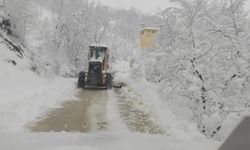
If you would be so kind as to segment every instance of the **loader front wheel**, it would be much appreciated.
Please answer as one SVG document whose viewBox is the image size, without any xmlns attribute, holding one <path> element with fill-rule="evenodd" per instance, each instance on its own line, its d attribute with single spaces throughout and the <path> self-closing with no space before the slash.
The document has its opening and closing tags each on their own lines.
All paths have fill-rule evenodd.
<svg viewBox="0 0 250 150">
<path fill-rule="evenodd" d="M 80 72 L 78 78 L 78 88 L 85 88 L 85 72 Z"/>
<path fill-rule="evenodd" d="M 112 82 L 113 78 L 111 73 L 107 73 L 107 80 L 106 85 L 107 83 L 107 89 L 112 89 Z"/>
</svg>

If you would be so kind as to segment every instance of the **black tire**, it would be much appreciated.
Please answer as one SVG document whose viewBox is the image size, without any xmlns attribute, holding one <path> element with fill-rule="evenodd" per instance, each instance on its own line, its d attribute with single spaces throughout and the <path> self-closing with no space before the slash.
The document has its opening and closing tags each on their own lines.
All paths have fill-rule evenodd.
<svg viewBox="0 0 250 150">
<path fill-rule="evenodd" d="M 78 88 L 85 88 L 85 72 L 80 72 L 78 78 Z"/>
<path fill-rule="evenodd" d="M 108 89 L 112 89 L 112 82 L 113 78 L 111 73 L 107 73 L 107 78 L 106 76 L 107 83 L 106 81 L 107 86 L 106 84 L 107 88 Z"/>
</svg>

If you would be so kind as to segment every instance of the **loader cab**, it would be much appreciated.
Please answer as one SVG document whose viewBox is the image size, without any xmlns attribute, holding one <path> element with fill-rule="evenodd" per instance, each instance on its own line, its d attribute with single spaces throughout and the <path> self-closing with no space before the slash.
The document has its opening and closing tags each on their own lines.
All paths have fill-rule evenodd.
<svg viewBox="0 0 250 150">
<path fill-rule="evenodd" d="M 105 47 L 100 47 L 94 46 L 90 46 L 89 55 L 89 61 L 92 62 L 101 62 L 105 59 L 107 50 L 109 48 Z"/>
<path fill-rule="evenodd" d="M 108 47 L 105 46 L 93 45 L 89 47 L 89 62 L 99 62 L 103 63 L 104 61 L 108 59 Z"/>
<path fill-rule="evenodd" d="M 88 53 L 89 59 L 88 57 L 89 61 L 89 71 L 94 70 L 91 68 L 99 66 L 98 67 L 100 71 L 98 72 L 103 73 L 104 73 L 108 71 L 109 69 L 109 50 L 107 46 L 101 45 L 99 45 L 95 44 L 97 45 L 91 45 L 89 48 L 89 55 Z"/>
</svg>

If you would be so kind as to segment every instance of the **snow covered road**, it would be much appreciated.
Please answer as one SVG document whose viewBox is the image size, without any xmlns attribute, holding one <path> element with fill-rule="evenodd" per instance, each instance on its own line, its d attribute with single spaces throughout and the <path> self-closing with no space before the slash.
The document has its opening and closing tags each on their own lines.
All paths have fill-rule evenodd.
<svg viewBox="0 0 250 150">
<path fill-rule="evenodd" d="M 22 124 L 18 123 L 19 120 L 14 117 L 9 116 L 13 121 L 5 124 L 8 125 L 12 124 L 17 130 L 10 130 L 7 127 L 2 130 L 0 136 L 0 149 L 25 150 L 76 150 L 80 149 L 93 150 L 114 150 L 119 149 L 123 150 L 134 149 L 139 149 L 148 150 L 155 149 L 162 150 L 166 149 L 177 150 L 193 150 L 194 147 L 198 149 L 209 150 L 214 150 L 219 146 L 218 142 L 210 141 L 206 139 L 192 128 L 186 127 L 186 129 L 176 128 L 170 133 L 165 134 L 164 130 L 157 121 L 153 114 L 148 110 L 144 100 L 134 95 L 127 94 L 126 90 L 111 91 L 79 90 L 70 88 L 74 85 L 75 80 L 69 80 L 69 84 L 55 93 L 49 89 L 42 93 L 49 96 L 53 93 L 57 95 L 68 95 L 68 102 L 65 97 L 58 101 L 58 97 L 53 100 L 50 98 L 51 101 L 49 106 L 54 105 L 53 107 L 44 107 L 48 100 L 38 103 L 40 99 L 47 97 L 41 95 L 35 98 L 31 105 L 27 104 L 29 101 L 20 101 L 25 103 L 19 107 L 27 113 L 21 113 L 17 116 L 24 120 Z M 32 118 L 35 121 L 34 117 L 40 114 L 39 121 L 33 124 L 31 133 L 26 130 L 21 128 L 27 127 L 24 123 L 28 124 Z M 47 114 L 40 110 L 33 114 L 31 118 L 24 118 L 31 109 L 40 108 L 42 105 Z M 69 88 L 71 92 L 77 94 L 75 98 L 70 99 L 69 95 L 65 93 Z M 59 87 L 62 83 L 57 81 L 53 87 Z M 11 111 L 11 106 L 5 109 L 6 112 Z M 14 114 L 18 114 L 18 109 Z M 19 131 L 17 132 L 8 132 L 10 131 Z M 13 104 L 18 101 L 13 101 Z"/>
<path fill-rule="evenodd" d="M 0 137 L 0 149 L 7 150 L 216 150 L 216 147 L 219 145 L 210 141 L 200 141 L 189 139 L 182 139 L 179 137 L 171 136 L 157 135 L 129 133 L 121 133 L 107 132 L 91 133 L 84 134 L 76 133 L 67 133 L 63 132 L 59 133 L 46 133 L 32 134 L 24 133 L 2 134 Z"/>
<path fill-rule="evenodd" d="M 153 134 L 165 134 L 164 130 L 153 120 L 156 120 L 147 110 L 142 108 L 143 106 L 143 101 L 139 97 L 135 97 L 127 95 L 121 90 L 116 89 L 111 91 L 103 90 L 84 90 L 80 90 L 77 94 L 79 100 L 75 100 L 68 101 L 63 103 L 61 107 L 52 110 L 44 117 L 39 120 L 30 127 L 31 131 L 36 132 L 48 132 L 52 131 L 57 132 L 65 131 L 70 132 L 93 132 L 105 130 L 109 127 L 109 130 L 114 130 L 110 125 L 116 123 L 116 121 L 112 123 L 112 121 L 108 119 L 108 112 L 113 109 L 109 105 L 112 103 L 108 103 L 110 97 L 114 98 L 116 102 L 118 111 L 110 113 L 117 113 L 118 119 L 122 120 L 123 126 L 132 132 L 148 133 Z M 113 96 L 109 95 L 113 92 Z M 108 106 L 110 110 L 107 110 Z"/>
<path fill-rule="evenodd" d="M 80 90 L 76 96 L 80 99 L 76 101 L 68 101 L 62 104 L 62 107 L 57 108 L 48 113 L 48 115 L 43 119 L 34 124 L 30 129 L 34 132 L 48 132 L 53 131 L 58 132 L 62 131 L 75 132 L 87 132 L 94 131 L 105 130 L 107 125 L 107 104 L 108 96 L 107 91 L 99 90 Z"/>
</svg>

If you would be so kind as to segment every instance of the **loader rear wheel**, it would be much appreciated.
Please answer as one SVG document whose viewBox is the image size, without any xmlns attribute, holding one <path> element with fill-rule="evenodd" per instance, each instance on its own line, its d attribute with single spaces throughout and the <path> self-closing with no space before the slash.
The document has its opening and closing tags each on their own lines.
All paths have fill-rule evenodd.
<svg viewBox="0 0 250 150">
<path fill-rule="evenodd" d="M 106 78 L 107 80 L 106 85 L 107 83 L 106 87 L 107 85 L 107 89 L 112 89 L 112 82 L 113 78 L 111 73 L 107 73 L 107 78 Z"/>
<path fill-rule="evenodd" d="M 85 72 L 81 72 L 79 73 L 78 82 L 78 88 L 85 88 Z"/>
</svg>

